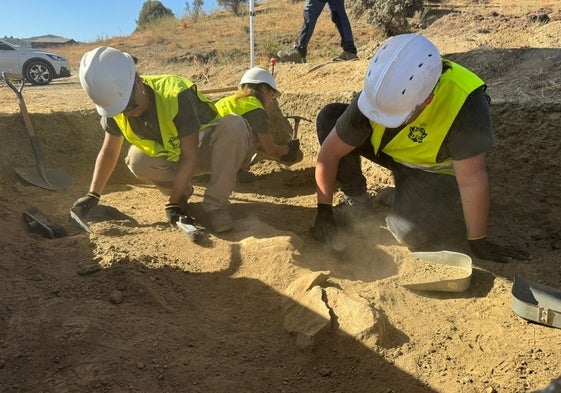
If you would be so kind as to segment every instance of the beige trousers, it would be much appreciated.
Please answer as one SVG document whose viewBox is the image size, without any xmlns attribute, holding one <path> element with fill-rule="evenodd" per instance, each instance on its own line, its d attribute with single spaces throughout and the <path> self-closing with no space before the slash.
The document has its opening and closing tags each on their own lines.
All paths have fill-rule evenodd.
<svg viewBox="0 0 561 393">
<path fill-rule="evenodd" d="M 237 115 L 227 115 L 212 128 L 199 133 L 199 147 L 195 175 L 210 174 L 210 180 L 206 188 L 202 206 L 206 212 L 219 209 L 226 209 L 229 205 L 229 198 L 235 186 L 237 173 L 244 163 L 250 160 L 254 150 L 254 145 L 251 130 L 245 119 Z M 170 195 L 175 179 L 178 163 L 169 161 L 164 157 L 150 157 L 132 144 L 128 152 L 125 162 L 129 169 L 134 175 L 145 183 L 154 185 L 165 195 Z"/>
</svg>

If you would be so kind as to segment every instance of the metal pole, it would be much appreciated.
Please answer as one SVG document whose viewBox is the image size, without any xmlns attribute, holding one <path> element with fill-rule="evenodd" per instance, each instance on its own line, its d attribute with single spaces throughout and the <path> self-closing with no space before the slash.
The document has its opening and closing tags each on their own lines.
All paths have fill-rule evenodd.
<svg viewBox="0 0 561 393">
<path fill-rule="evenodd" d="M 254 18 L 255 14 L 254 9 L 254 0 L 250 0 L 249 2 L 249 6 L 250 28 L 250 67 L 254 67 Z"/>
</svg>

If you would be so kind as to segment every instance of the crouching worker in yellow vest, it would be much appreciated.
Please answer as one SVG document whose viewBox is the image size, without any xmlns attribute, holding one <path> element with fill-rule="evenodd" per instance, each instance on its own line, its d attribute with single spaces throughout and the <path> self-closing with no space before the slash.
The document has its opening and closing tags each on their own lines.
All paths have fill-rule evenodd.
<svg viewBox="0 0 561 393">
<path fill-rule="evenodd" d="M 258 150 L 264 154 L 267 158 L 284 163 L 294 163 L 302 158 L 299 140 L 294 138 L 285 145 L 276 145 L 269 130 L 269 119 L 266 110 L 279 94 L 274 78 L 267 70 L 261 67 L 252 67 L 242 77 L 239 86 L 239 90 L 236 94 L 220 99 L 215 105 L 220 115 L 236 114 L 242 116 L 249 124 L 253 133 L 252 148 L 252 154 Z M 252 181 L 246 177 L 250 172 L 245 171 L 245 181 Z"/>
<path fill-rule="evenodd" d="M 343 210 L 357 211 L 360 216 L 366 216 L 372 208 L 367 191 L 366 180 L 361 170 L 362 157 L 391 170 L 395 185 L 381 200 L 391 207 L 386 220 L 387 226 L 398 242 L 418 251 L 430 251 L 446 242 L 455 221 L 457 201 L 461 202 L 469 246 L 476 257 L 505 263 L 513 259 L 523 260 L 529 257 L 526 252 L 492 243 L 487 237 L 489 206 L 489 182 L 486 167 L 486 154 L 494 144 L 489 107 L 489 97 L 485 91 L 485 84 L 478 76 L 458 64 L 443 59 L 434 44 L 421 35 L 404 34 L 395 36 L 383 43 L 370 62 L 363 89 L 349 105 L 340 103 L 330 104 L 321 110 L 317 118 L 317 131 L 321 147 L 318 155 L 315 172 L 318 208 L 311 234 L 318 240 L 329 242 L 336 240 L 336 212 Z M 332 209 L 332 200 L 338 181 L 345 196 L 338 209 Z"/>
<path fill-rule="evenodd" d="M 154 185 L 168 198 L 164 208 L 168 220 L 173 226 L 181 215 L 186 215 L 187 202 L 193 191 L 191 180 L 195 175 L 210 174 L 210 181 L 206 188 L 202 205 L 209 226 L 216 233 L 230 231 L 233 227 L 233 220 L 227 209 L 230 195 L 235 185 L 237 172 L 249 155 L 252 135 L 247 123 L 239 116 L 221 117 L 212 103 L 198 91 L 192 82 L 182 77 L 168 75 L 152 76 L 138 76 L 133 56 L 110 47 L 99 47 L 84 54 L 80 62 L 79 76 L 82 87 L 95 104 L 105 133 L 105 137 L 96 161 L 89 192 L 72 206 L 84 217 L 96 205 L 117 163 L 124 139 L 131 143 L 125 162 L 132 173 L 146 183 Z"/>
</svg>

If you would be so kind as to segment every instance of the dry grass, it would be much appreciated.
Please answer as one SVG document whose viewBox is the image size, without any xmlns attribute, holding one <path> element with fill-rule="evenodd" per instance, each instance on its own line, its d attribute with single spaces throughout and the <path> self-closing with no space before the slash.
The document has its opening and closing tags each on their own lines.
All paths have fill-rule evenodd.
<svg viewBox="0 0 561 393">
<path fill-rule="evenodd" d="M 558 8 L 558 0 L 525 0 L 522 5 L 519 1 L 507 0 L 449 0 L 435 1 L 425 0 L 428 5 L 436 6 L 440 6 L 452 8 L 464 8 L 467 6 L 483 8 L 499 8 L 503 11 L 522 13 L 529 11 L 535 11 L 541 8 L 547 8 L 554 9 Z"/>
<path fill-rule="evenodd" d="M 211 14 L 200 16 L 195 23 L 187 17 L 180 19 L 166 19 L 130 36 L 114 37 L 88 44 L 56 49 L 69 57 L 74 74 L 77 74 L 79 60 L 84 52 L 100 45 L 109 45 L 128 52 L 139 59 L 139 72 L 144 73 L 170 73 L 185 76 L 202 85 L 222 86 L 236 84 L 240 75 L 250 64 L 250 37 L 249 18 L 246 11 L 240 18 L 227 11 L 217 11 Z M 268 66 L 270 58 L 283 48 L 291 47 L 297 37 L 302 21 L 303 1 L 275 0 L 256 4 L 254 21 L 255 65 Z M 536 12 L 541 8 L 553 7 L 558 0 L 528 0 L 523 7 L 510 0 L 444 0 L 432 3 L 440 8 L 453 9 L 457 6 L 464 5 L 463 12 L 483 13 L 498 12 L 503 14 Z M 338 54 L 340 50 L 338 34 L 326 7 L 319 19 L 308 49 L 308 63 L 321 62 Z M 384 38 L 380 29 L 349 14 L 360 58 L 369 58 Z M 203 65 L 196 65 L 193 60 L 194 55 L 202 60 Z M 465 4 L 471 5 L 466 12 Z"/>
<path fill-rule="evenodd" d="M 179 68 L 192 66 L 192 56 L 197 55 L 204 58 L 210 54 L 209 63 L 214 65 L 249 64 L 249 16 L 237 17 L 226 11 L 219 11 L 212 14 L 199 17 L 194 24 L 189 18 L 177 19 L 168 19 L 153 25 L 148 29 L 134 33 L 127 37 L 113 37 L 90 44 L 79 46 L 81 52 L 66 51 L 73 67 L 77 67 L 82 53 L 92 47 L 103 45 L 111 45 L 128 52 L 145 62 L 140 65 L 150 71 L 175 70 Z M 255 63 L 266 65 L 271 57 L 281 49 L 291 46 L 297 37 L 302 21 L 302 2 L 295 3 L 291 0 L 276 0 L 263 3 L 256 4 L 254 23 Z M 310 58 L 330 56 L 339 52 L 339 35 L 330 19 L 327 6 L 320 18 L 309 46 Z M 376 28 L 350 17 L 358 47 L 363 45 L 379 34 Z M 179 64 L 183 58 L 185 64 Z M 151 68 L 157 66 L 158 70 Z"/>
<path fill-rule="evenodd" d="M 212 14 L 201 16 L 194 22 L 188 18 L 164 20 L 129 36 L 117 36 L 87 44 L 58 48 L 57 52 L 69 57 L 73 75 L 77 74 L 81 56 L 87 51 L 102 45 L 112 46 L 129 53 L 139 59 L 138 68 L 140 73 L 149 74 L 160 74 L 167 73 L 185 76 L 198 84 L 200 88 L 237 85 L 240 75 L 250 66 L 250 32 L 248 15 L 237 17 L 226 11 L 217 11 Z M 281 49 L 291 47 L 298 34 L 302 21 L 302 12 L 303 2 L 294 2 L 290 0 L 277 0 L 256 4 L 254 22 L 254 65 L 268 66 L 271 58 Z M 332 57 L 340 52 L 339 36 L 326 7 L 319 20 L 309 46 L 309 61 Z M 364 47 L 375 37 L 380 37 L 378 30 L 374 27 L 351 17 L 357 48 Z M 194 55 L 201 59 L 201 65 L 196 65 L 193 60 Z"/>
</svg>

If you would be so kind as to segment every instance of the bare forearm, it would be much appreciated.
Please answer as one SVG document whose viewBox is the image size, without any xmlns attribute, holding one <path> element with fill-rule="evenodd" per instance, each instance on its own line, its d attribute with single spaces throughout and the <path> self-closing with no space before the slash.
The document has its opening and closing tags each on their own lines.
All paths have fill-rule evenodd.
<svg viewBox="0 0 561 393">
<path fill-rule="evenodd" d="M 321 204 L 332 204 L 335 191 L 337 186 L 336 181 L 336 177 L 340 160 L 343 157 L 354 149 L 354 147 L 346 144 L 338 137 L 336 129 L 334 128 L 324 141 L 319 152 L 315 170 L 315 177 L 317 189 L 317 201 Z"/>
<path fill-rule="evenodd" d="M 266 151 L 263 149 L 259 149 L 268 157 L 269 157 L 274 160 L 279 161 L 281 157 L 289 153 L 289 147 L 286 145 L 278 145 L 274 144 L 270 149 Z"/>
<path fill-rule="evenodd" d="M 326 159 L 319 154 L 315 170 L 315 176 L 317 191 L 317 202 L 321 204 L 332 204 L 333 199 L 333 195 L 336 189 L 336 175 L 339 161 L 333 162 L 333 160 Z"/>
<path fill-rule="evenodd" d="M 179 203 L 185 196 L 190 186 L 191 182 L 195 169 L 196 157 L 183 157 L 183 154 L 181 160 L 180 158 L 179 168 L 175 177 L 174 182 L 173 188 L 171 191 L 168 202 L 172 203 Z"/>
<path fill-rule="evenodd" d="M 489 193 L 488 182 L 486 181 L 468 190 L 464 190 L 462 194 L 462 204 L 467 233 L 468 238 L 473 239 L 483 236 L 487 234 L 487 226 L 489 210 Z"/>
<path fill-rule="evenodd" d="M 91 184 L 89 190 L 97 193 L 101 195 L 108 181 L 116 166 L 117 160 L 109 160 L 98 156 L 95 166 Z"/>
<path fill-rule="evenodd" d="M 198 152 L 198 133 L 193 133 L 180 139 L 181 148 L 181 152 L 178 164 L 178 169 L 174 181 L 173 189 L 171 191 L 168 202 L 173 203 L 179 203 L 184 198 L 189 187 L 190 187 L 192 178 L 195 170 Z"/>
<path fill-rule="evenodd" d="M 104 145 L 97 156 L 89 192 L 90 191 L 97 193 L 101 195 L 105 187 L 115 168 L 119 158 L 121 145 L 120 141 L 118 139 L 111 142 L 104 143 Z"/>
<path fill-rule="evenodd" d="M 489 184 L 488 175 L 485 167 L 484 154 L 471 159 L 455 162 L 456 176 L 460 193 L 467 233 L 468 238 L 472 239 L 487 235 L 487 226 L 490 202 L 489 201 Z"/>
<path fill-rule="evenodd" d="M 258 150 L 262 152 L 267 157 L 274 160 L 279 161 L 281 157 L 289 153 L 289 149 L 288 145 L 279 145 L 275 144 L 270 134 L 259 134 L 259 146 Z"/>
</svg>

